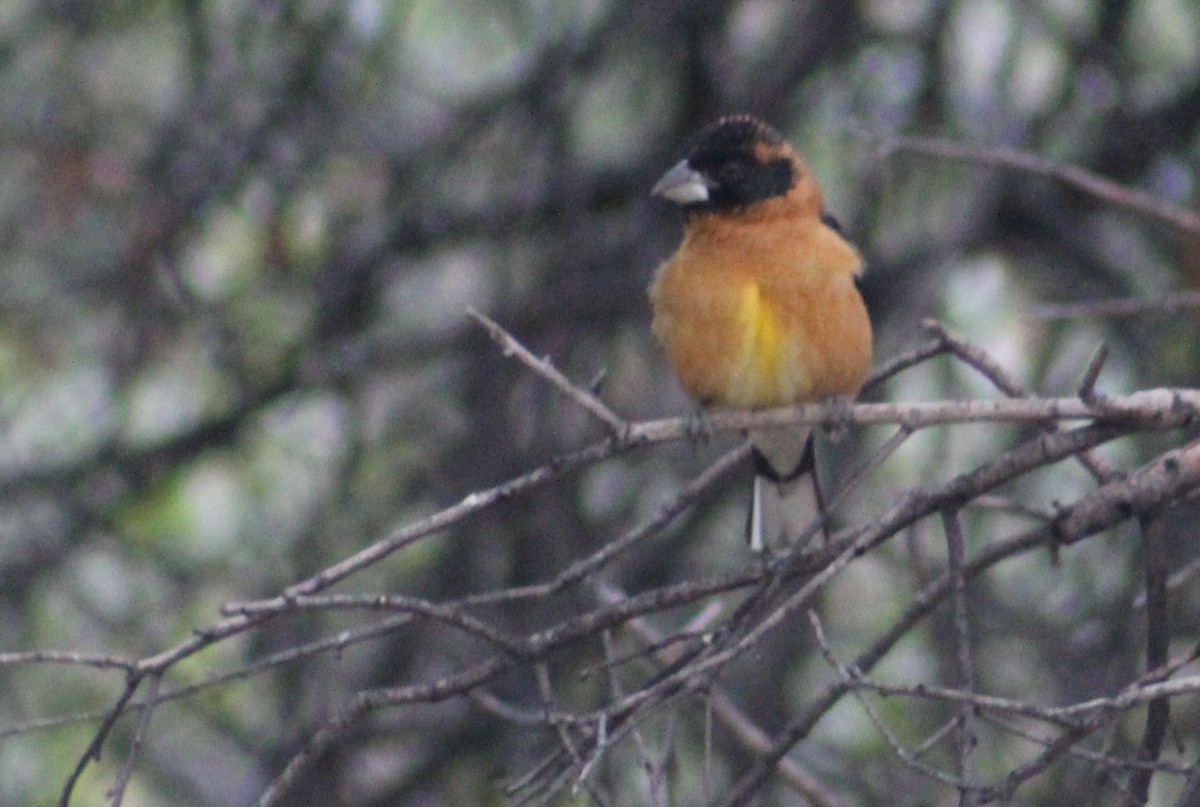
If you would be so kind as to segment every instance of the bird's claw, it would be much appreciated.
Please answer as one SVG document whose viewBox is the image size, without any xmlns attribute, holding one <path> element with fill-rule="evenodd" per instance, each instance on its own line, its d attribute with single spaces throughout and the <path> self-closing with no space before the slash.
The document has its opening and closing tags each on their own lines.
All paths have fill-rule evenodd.
<svg viewBox="0 0 1200 807">
<path fill-rule="evenodd" d="M 828 413 L 821 423 L 820 427 L 828 441 L 835 444 L 841 440 L 848 430 L 851 418 L 852 399 L 845 396 L 834 396 L 826 402 Z"/>
<path fill-rule="evenodd" d="M 706 443 L 710 433 L 705 418 L 703 409 L 695 408 L 686 419 L 684 427 L 685 434 L 693 446 Z"/>
</svg>

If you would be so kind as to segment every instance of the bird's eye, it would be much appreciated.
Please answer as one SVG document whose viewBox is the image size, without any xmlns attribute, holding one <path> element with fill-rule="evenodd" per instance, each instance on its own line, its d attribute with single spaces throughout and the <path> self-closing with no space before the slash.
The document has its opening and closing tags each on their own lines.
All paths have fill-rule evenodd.
<svg viewBox="0 0 1200 807">
<path fill-rule="evenodd" d="M 730 172 L 737 173 L 744 173 L 751 167 L 752 159 L 746 155 L 738 154 L 731 158 L 727 163 L 727 167 Z"/>
<path fill-rule="evenodd" d="M 690 161 L 693 167 L 717 181 L 725 181 L 739 178 L 743 176 L 751 169 L 753 162 L 752 156 L 738 151 L 729 150 L 697 155 Z"/>
<path fill-rule="evenodd" d="M 739 154 L 729 157 L 720 164 L 715 172 L 717 179 L 723 184 L 739 180 L 752 170 L 753 163 L 748 157 Z"/>
</svg>

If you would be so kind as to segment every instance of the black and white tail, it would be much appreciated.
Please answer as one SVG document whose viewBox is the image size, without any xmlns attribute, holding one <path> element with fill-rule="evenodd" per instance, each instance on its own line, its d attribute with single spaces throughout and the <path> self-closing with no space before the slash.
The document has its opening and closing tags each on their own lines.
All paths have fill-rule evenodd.
<svg viewBox="0 0 1200 807">
<path fill-rule="evenodd" d="M 751 433 L 755 474 L 747 540 L 754 552 L 800 545 L 825 528 L 813 528 L 813 521 L 824 514 L 824 504 L 816 474 L 811 430 L 792 427 L 786 430 L 774 430 Z"/>
</svg>

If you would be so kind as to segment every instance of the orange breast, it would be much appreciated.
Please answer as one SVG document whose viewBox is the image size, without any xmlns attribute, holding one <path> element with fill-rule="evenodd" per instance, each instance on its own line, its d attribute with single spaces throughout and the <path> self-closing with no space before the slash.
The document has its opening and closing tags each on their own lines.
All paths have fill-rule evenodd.
<svg viewBox="0 0 1200 807">
<path fill-rule="evenodd" d="M 692 219 L 678 252 L 660 268 L 650 290 L 655 313 L 653 326 L 684 389 L 697 401 L 739 408 L 759 408 L 856 394 L 871 364 L 871 331 L 865 308 L 852 280 L 862 265 L 855 251 L 840 236 L 817 221 L 762 220 L 743 222 L 712 216 Z"/>
</svg>

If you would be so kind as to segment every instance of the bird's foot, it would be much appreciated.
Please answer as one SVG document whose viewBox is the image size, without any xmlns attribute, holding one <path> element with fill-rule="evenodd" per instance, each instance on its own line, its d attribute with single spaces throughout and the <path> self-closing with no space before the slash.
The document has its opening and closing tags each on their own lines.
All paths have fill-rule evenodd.
<svg viewBox="0 0 1200 807">
<path fill-rule="evenodd" d="M 826 403 L 828 413 L 819 425 L 828 441 L 835 444 L 841 440 L 847 432 L 852 419 L 851 415 L 852 399 L 845 396 L 833 396 Z"/>
<path fill-rule="evenodd" d="M 686 436 L 693 447 L 707 444 L 710 433 L 703 408 L 695 407 L 688 416 L 685 422 L 684 429 Z"/>
</svg>

